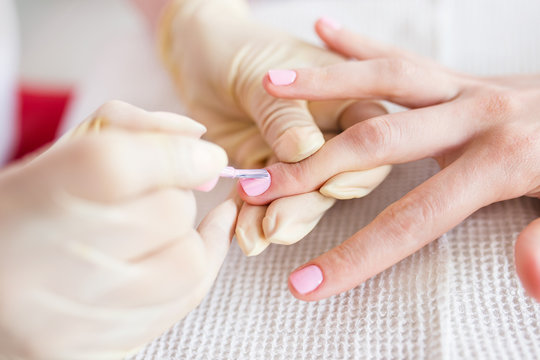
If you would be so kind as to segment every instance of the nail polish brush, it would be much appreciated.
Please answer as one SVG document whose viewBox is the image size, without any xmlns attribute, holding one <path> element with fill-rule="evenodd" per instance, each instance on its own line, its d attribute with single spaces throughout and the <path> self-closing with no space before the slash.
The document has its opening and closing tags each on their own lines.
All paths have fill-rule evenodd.
<svg viewBox="0 0 540 360">
<path fill-rule="evenodd" d="M 270 187 L 271 181 L 271 177 L 269 173 L 266 169 L 236 169 L 232 167 L 227 167 L 220 173 L 220 177 L 239 179 L 239 181 L 246 194 L 250 196 L 257 196 L 265 192 Z M 219 179 L 218 177 L 210 181 L 195 188 L 197 190 L 205 192 L 211 191 L 216 185 Z"/>
<path fill-rule="evenodd" d="M 249 196 L 257 196 L 262 194 L 270 187 L 271 183 L 271 177 L 269 172 L 265 169 L 235 169 L 231 167 L 226 167 L 220 175 L 223 177 L 237 178 L 245 193 Z"/>
<path fill-rule="evenodd" d="M 245 179 L 270 179 L 270 173 L 265 169 L 236 169 L 232 167 L 227 167 L 220 173 L 220 177 L 232 178 Z"/>
</svg>

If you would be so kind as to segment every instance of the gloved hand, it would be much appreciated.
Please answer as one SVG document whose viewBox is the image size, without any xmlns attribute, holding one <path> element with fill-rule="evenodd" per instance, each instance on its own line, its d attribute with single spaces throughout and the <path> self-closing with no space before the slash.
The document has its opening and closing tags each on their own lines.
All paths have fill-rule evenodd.
<svg viewBox="0 0 540 360">
<path fill-rule="evenodd" d="M 206 129 L 188 118 L 166 113 L 150 113 L 120 102 L 112 102 L 105 105 L 83 124 L 45 152 L 28 162 L 11 166 L 0 174 L 0 356 L 51 359 L 110 359 L 121 358 L 166 330 L 197 305 L 212 285 L 228 249 L 238 211 L 233 199 L 226 201 L 211 212 L 195 230 L 196 203 L 191 189 L 215 177 L 228 164 L 225 152 L 219 147 L 198 139 Z"/>
<path fill-rule="evenodd" d="M 377 103 L 366 101 L 361 102 L 329 101 L 322 102 L 278 99 L 268 95 L 261 84 L 268 69 L 329 65 L 343 61 L 342 57 L 321 48 L 308 44 L 289 35 L 257 24 L 251 19 L 245 0 L 177 0 L 170 3 L 161 23 L 161 41 L 162 55 L 180 90 L 181 96 L 191 115 L 208 126 L 207 138 L 225 148 L 235 166 L 246 168 L 266 166 L 274 161 L 297 162 L 311 155 L 323 146 L 326 137 L 331 137 L 360 121 L 385 113 L 384 108 Z M 274 201 L 268 206 L 243 205 L 238 221 L 236 233 L 240 246 L 247 255 L 257 255 L 270 243 L 290 244 L 299 240 L 312 230 L 327 209 L 332 206 L 336 198 L 364 197 L 386 177 L 391 167 L 383 167 L 365 172 L 352 172 L 330 179 L 319 191 Z"/>
</svg>

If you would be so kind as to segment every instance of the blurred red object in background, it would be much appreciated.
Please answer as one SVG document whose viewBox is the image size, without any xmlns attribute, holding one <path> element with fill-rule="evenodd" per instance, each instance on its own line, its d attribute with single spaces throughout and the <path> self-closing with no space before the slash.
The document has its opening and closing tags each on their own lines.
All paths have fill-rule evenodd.
<svg viewBox="0 0 540 360">
<path fill-rule="evenodd" d="M 12 160 L 18 159 L 32 152 L 54 140 L 65 110 L 71 98 L 71 90 L 67 89 L 54 89 L 42 88 L 25 85 L 20 85 L 18 90 L 17 135 L 14 154 Z"/>
</svg>

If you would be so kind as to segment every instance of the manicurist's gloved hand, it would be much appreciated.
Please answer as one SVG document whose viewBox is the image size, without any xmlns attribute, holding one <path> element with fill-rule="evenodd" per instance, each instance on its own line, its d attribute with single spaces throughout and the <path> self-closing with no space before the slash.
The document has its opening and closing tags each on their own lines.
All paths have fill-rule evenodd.
<svg viewBox="0 0 540 360">
<path fill-rule="evenodd" d="M 165 331 L 198 304 L 212 285 L 228 249 L 237 216 L 237 206 L 231 199 L 217 207 L 195 228 L 196 203 L 191 190 L 215 178 L 228 162 L 225 152 L 217 146 L 199 139 L 206 129 L 193 120 L 169 113 L 150 113 L 121 102 L 110 102 L 102 107 L 78 128 L 67 135 L 42 154 L 28 161 L 14 164 L 0 173 L 0 358 L 75 359 L 120 359 Z"/>
<path fill-rule="evenodd" d="M 530 75 L 483 78 L 454 72 L 423 58 L 367 40 L 345 29 L 334 26 L 322 26 L 320 35 L 330 48 L 359 60 L 321 68 L 286 70 L 295 73 L 295 80 L 284 86 L 266 78 L 265 87 L 272 95 L 286 99 L 328 100 L 333 99 L 384 99 L 413 109 L 405 112 L 381 116 L 356 124 L 326 143 L 316 154 L 298 164 L 276 164 L 268 168 L 273 183 L 266 192 L 256 198 L 241 194 L 247 202 L 257 205 L 266 204 L 278 198 L 316 190 L 336 173 L 374 168 L 383 164 L 396 164 L 431 157 L 437 160 L 442 170 L 386 209 L 369 224 L 339 246 L 312 260 L 294 272 L 289 279 L 290 289 L 296 297 L 306 300 L 318 300 L 350 289 L 413 253 L 456 225 L 478 209 L 495 202 L 525 195 L 538 198 L 540 194 L 540 76 Z M 540 301 L 540 220 L 535 220 L 519 235 L 515 250 L 516 269 L 524 286 L 532 296 Z"/>
<path fill-rule="evenodd" d="M 289 35 L 261 25 L 252 18 L 245 0 L 172 0 L 161 22 L 162 53 L 192 117 L 204 123 L 208 129 L 206 137 L 224 148 L 235 165 L 244 168 L 262 167 L 277 160 L 288 162 L 300 161 L 316 152 L 328 139 L 360 121 L 386 113 L 380 104 L 370 101 L 313 101 L 281 99 L 269 95 L 262 86 L 263 76 L 271 69 L 288 67 L 323 66 L 343 61 L 343 57 L 322 48 L 308 44 Z M 327 209 L 338 199 L 365 196 L 386 177 L 391 167 L 383 166 L 373 170 L 349 172 L 332 177 L 318 190 L 277 200 L 265 206 L 244 205 L 239 216 L 236 233 L 240 246 L 247 255 L 255 255 L 264 250 L 269 243 L 290 244 L 299 240 L 312 230 Z M 287 73 L 270 71 L 276 82 L 286 82 L 290 80 Z"/>
</svg>

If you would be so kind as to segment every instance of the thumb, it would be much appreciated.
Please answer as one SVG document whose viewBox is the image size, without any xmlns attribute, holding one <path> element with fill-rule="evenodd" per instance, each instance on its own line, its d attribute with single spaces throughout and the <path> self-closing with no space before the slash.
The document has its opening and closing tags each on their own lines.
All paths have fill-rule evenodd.
<svg viewBox="0 0 540 360">
<path fill-rule="evenodd" d="M 218 272 L 224 260 L 233 236 L 239 211 L 240 201 L 233 198 L 227 200 L 219 205 L 214 209 L 203 219 L 198 228 L 198 231 L 204 242 L 208 253 L 210 272 L 215 276 Z"/>
<path fill-rule="evenodd" d="M 313 117 L 310 112 L 306 101 L 300 100 L 279 99 L 271 97 L 261 87 L 260 92 L 260 96 L 251 96 L 257 101 L 250 101 L 250 112 L 254 120 L 257 124 L 266 141 L 270 146 L 279 160 L 285 162 L 296 162 L 304 159 L 316 152 L 324 143 L 324 138 Z M 287 78 L 289 71 L 271 70 L 267 76 L 274 76 L 274 82 L 282 82 L 289 81 Z"/>
<path fill-rule="evenodd" d="M 521 233 L 518 238 L 515 247 L 515 258 L 516 270 L 523 286 L 528 293 L 530 295 L 538 301 L 540 301 L 540 218 L 530 223 Z"/>
</svg>

